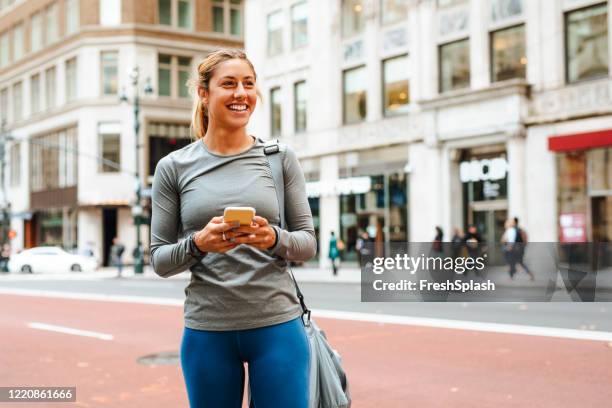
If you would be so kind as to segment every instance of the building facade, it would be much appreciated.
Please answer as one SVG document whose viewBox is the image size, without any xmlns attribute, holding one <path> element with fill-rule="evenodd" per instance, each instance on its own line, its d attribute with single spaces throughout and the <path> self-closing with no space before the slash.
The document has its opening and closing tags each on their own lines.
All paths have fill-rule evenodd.
<svg viewBox="0 0 612 408">
<path fill-rule="evenodd" d="M 128 263 L 136 243 L 136 231 L 132 210 L 135 205 L 137 184 L 146 198 L 157 161 L 169 152 L 190 142 L 191 98 L 186 83 L 196 70 L 198 62 L 209 52 L 221 46 L 241 48 L 243 35 L 243 6 L 240 0 L 2 0 L 0 5 L 0 116 L 13 140 L 7 144 L 5 181 L 8 200 L 11 206 L 11 228 L 17 233 L 11 242 L 13 251 L 38 245 L 59 245 L 69 249 L 92 249 L 102 263 L 107 264 L 110 245 L 115 235 L 125 245 Z M 135 139 L 135 89 L 138 89 L 140 132 Z M 149 230 L 145 224 L 140 232 L 147 248 Z M 138 67 L 138 87 L 133 87 L 134 67 Z"/>
<path fill-rule="evenodd" d="M 247 0 L 246 8 L 245 46 L 258 71 L 264 102 L 252 121 L 253 133 L 280 138 L 297 150 L 308 182 L 308 191 L 320 240 L 320 260 L 326 263 L 329 233 L 335 230 L 346 243 L 346 259 L 355 259 L 356 237 L 365 230 L 373 240 L 388 243 L 399 241 L 425 242 L 434 239 L 434 226 L 441 225 L 449 241 L 453 230 L 475 224 L 488 243 L 499 242 L 506 218 L 517 217 L 532 241 L 557 242 L 609 241 L 612 237 L 612 109 L 610 70 L 610 20 L 608 2 L 599 0 L 283 0 Z"/>
</svg>

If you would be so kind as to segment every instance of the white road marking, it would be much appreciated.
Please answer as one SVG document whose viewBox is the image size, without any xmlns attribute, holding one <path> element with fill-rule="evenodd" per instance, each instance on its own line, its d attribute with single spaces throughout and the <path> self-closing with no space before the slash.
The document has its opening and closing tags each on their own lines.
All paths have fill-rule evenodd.
<svg viewBox="0 0 612 408">
<path fill-rule="evenodd" d="M 102 340 L 113 340 L 114 338 L 112 335 L 90 331 L 83 330 L 60 326 L 52 325 L 36 322 L 28 323 L 28 327 L 35 329 L 42 330 L 57 332 L 67 334 L 89 337 L 96 338 Z"/>
<path fill-rule="evenodd" d="M 428 318 L 394 315 L 313 309 L 312 314 L 313 318 L 324 318 L 378 323 L 429 327 L 436 328 L 479 331 L 486 332 L 537 336 L 584 340 L 612 342 L 612 332 L 584 330 L 511 324 L 481 322 L 434 318 Z M 54 291 L 5 288 L 0 288 L 0 294 L 29 296 L 99 301 L 131 303 L 173 306 L 184 306 L 184 300 L 178 299 L 137 296 L 77 293 Z"/>
</svg>

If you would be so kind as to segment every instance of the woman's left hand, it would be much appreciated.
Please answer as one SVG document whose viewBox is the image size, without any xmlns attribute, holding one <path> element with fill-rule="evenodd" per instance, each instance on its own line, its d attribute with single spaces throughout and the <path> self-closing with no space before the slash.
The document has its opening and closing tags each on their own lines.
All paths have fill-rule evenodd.
<svg viewBox="0 0 612 408">
<path fill-rule="evenodd" d="M 276 242 L 276 234 L 273 228 L 271 227 L 266 219 L 260 216 L 255 216 L 250 226 L 241 226 L 225 233 L 226 239 L 239 244 L 246 244 L 251 245 L 259 249 L 264 250 L 270 249 Z"/>
</svg>

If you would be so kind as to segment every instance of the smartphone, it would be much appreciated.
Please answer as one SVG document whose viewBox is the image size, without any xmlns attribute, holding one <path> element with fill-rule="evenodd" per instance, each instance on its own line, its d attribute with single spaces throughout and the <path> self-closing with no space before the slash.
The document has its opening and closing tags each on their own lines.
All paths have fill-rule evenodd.
<svg viewBox="0 0 612 408">
<path fill-rule="evenodd" d="M 239 221 L 241 225 L 250 225 L 256 213 L 254 208 L 250 207 L 228 207 L 224 209 L 224 222 L 228 222 Z"/>
</svg>

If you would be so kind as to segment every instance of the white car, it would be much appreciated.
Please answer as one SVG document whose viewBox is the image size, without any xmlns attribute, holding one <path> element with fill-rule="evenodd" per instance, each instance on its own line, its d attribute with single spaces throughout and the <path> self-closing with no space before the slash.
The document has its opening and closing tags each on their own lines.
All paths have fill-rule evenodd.
<svg viewBox="0 0 612 408">
<path fill-rule="evenodd" d="M 11 256 L 8 264 L 8 268 L 11 273 L 56 273 L 90 271 L 96 269 L 97 265 L 96 258 L 79 255 L 69 253 L 59 247 L 35 247 Z"/>
</svg>

